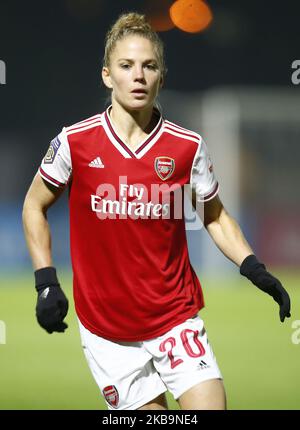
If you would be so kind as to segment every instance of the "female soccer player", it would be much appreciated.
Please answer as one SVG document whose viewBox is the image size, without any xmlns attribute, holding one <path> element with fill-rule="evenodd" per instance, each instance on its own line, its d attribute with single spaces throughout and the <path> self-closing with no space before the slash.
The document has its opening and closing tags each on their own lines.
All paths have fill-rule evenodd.
<svg viewBox="0 0 300 430">
<path fill-rule="evenodd" d="M 240 268 L 240 272 L 279 303 L 281 321 L 290 316 L 289 296 L 278 280 L 268 273 L 264 265 L 258 261 L 237 224 L 225 210 L 218 196 L 218 185 L 205 144 L 200 135 L 166 120 L 154 103 L 164 80 L 165 68 L 162 42 L 141 14 L 127 13 L 118 19 L 107 34 L 102 75 L 103 82 L 111 91 L 111 105 L 102 113 L 64 128 L 52 142 L 25 198 L 23 216 L 25 233 L 35 272 L 36 287 L 38 294 L 36 312 L 38 322 L 48 333 L 64 331 L 67 327 L 64 321 L 68 308 L 68 301 L 60 287 L 51 255 L 51 238 L 46 212 L 67 186 L 69 191 L 71 254 L 74 278 L 74 299 L 84 352 L 91 370 L 109 409 L 167 409 L 165 391 L 170 390 L 182 409 L 226 409 L 226 400 L 222 377 L 207 337 L 203 322 L 198 313 L 204 305 L 201 287 L 189 260 L 182 207 L 182 190 L 187 184 L 192 188 L 194 205 L 204 204 L 204 226 L 221 251 Z"/>
</svg>

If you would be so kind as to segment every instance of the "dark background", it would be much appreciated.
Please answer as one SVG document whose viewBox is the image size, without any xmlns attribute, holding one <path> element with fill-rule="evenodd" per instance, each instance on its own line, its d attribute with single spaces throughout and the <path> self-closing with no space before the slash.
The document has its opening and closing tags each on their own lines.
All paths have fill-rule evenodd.
<svg viewBox="0 0 300 430">
<path fill-rule="evenodd" d="M 0 11 L 0 58 L 7 63 L 7 84 L 0 86 L 0 110 L 1 131 L 20 128 L 25 132 L 47 128 L 55 134 L 62 123 L 71 123 L 101 110 L 105 94 L 100 78 L 105 33 L 120 13 L 126 10 L 146 11 L 147 1 L 92 0 L 88 1 L 1 1 Z M 222 84 L 265 85 L 287 85 L 290 81 L 291 62 L 300 56 L 300 32 L 299 27 L 300 1 L 271 1 L 209 0 L 215 19 L 214 24 L 205 33 L 189 34 L 176 29 L 160 33 L 166 47 L 166 60 L 169 69 L 165 84 L 166 88 L 193 92 Z"/>
</svg>

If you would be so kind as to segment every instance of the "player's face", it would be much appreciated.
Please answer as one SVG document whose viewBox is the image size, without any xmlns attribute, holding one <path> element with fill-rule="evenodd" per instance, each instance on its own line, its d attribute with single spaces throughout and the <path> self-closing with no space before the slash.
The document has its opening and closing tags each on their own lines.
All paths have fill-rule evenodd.
<svg viewBox="0 0 300 430">
<path fill-rule="evenodd" d="M 145 38 L 140 36 L 133 35 L 128 36 L 117 42 L 110 58 L 110 64 L 109 68 L 104 67 L 102 71 L 102 77 L 104 82 L 107 87 L 112 89 L 112 98 L 127 109 L 137 110 L 141 110 L 151 106 L 154 102 L 157 95 L 162 84 L 162 75 L 157 57 L 152 42 Z"/>
</svg>

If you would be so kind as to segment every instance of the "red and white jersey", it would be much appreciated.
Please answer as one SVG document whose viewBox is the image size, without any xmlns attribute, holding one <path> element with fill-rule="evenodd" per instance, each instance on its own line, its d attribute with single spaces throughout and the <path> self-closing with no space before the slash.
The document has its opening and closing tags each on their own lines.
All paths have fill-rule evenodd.
<svg viewBox="0 0 300 430">
<path fill-rule="evenodd" d="M 140 341 L 157 337 L 194 315 L 205 305 L 200 283 L 190 263 L 186 237 L 182 193 L 183 187 L 192 185 L 196 191 L 198 201 L 206 201 L 213 198 L 218 192 L 218 185 L 205 144 L 200 135 L 168 121 L 155 109 L 157 124 L 150 134 L 134 151 L 119 137 L 110 119 L 110 106 L 106 111 L 68 127 L 64 127 L 61 133 L 52 141 L 39 169 L 42 178 L 58 188 L 69 184 L 70 233 L 75 308 L 81 323 L 92 333 L 111 340 L 126 341 Z"/>
</svg>

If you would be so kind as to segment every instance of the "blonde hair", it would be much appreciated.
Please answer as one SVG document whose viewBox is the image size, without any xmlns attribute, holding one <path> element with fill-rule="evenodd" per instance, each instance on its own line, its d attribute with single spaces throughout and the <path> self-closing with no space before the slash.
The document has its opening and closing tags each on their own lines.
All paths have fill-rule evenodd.
<svg viewBox="0 0 300 430">
<path fill-rule="evenodd" d="M 164 48 L 163 43 L 156 32 L 152 28 L 150 24 L 146 20 L 145 16 L 134 12 L 131 12 L 120 15 L 118 19 L 107 33 L 105 39 L 105 49 L 103 61 L 103 67 L 109 67 L 110 63 L 110 58 L 117 42 L 127 36 L 132 35 L 139 35 L 147 39 L 153 43 L 158 62 L 159 68 L 161 71 L 163 77 L 166 75 L 167 71 L 164 58 Z"/>
</svg>

